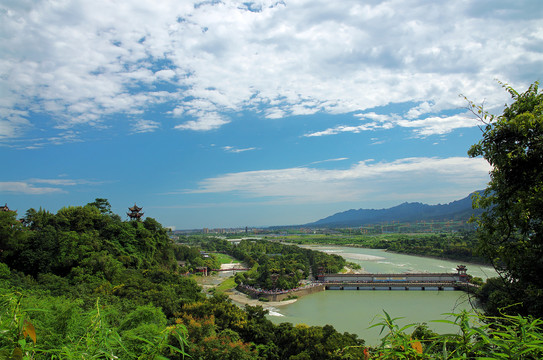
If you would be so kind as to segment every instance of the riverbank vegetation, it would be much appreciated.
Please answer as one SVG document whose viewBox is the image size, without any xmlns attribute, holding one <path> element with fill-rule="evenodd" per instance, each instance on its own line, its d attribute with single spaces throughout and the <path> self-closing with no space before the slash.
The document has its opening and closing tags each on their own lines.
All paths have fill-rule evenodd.
<svg viewBox="0 0 543 360">
<path fill-rule="evenodd" d="M 311 245 L 312 244 L 362 247 L 376 249 L 382 249 L 412 255 L 437 257 L 442 259 L 457 260 L 466 262 L 483 263 L 488 263 L 485 259 L 476 253 L 477 239 L 474 231 L 463 231 L 455 233 L 434 233 L 412 234 L 391 234 L 369 235 L 344 235 L 340 234 L 332 235 L 293 235 L 280 238 L 286 242 L 297 244 Z"/>
<path fill-rule="evenodd" d="M 220 251 L 228 254 L 251 267 L 251 271 L 236 274 L 236 283 L 268 290 L 274 289 L 285 290 L 297 288 L 301 281 L 317 274 L 321 271 L 340 272 L 347 263 L 345 259 L 335 254 L 329 254 L 275 241 L 259 240 L 241 240 L 233 244 L 224 239 L 214 237 L 198 236 L 186 236 L 181 241 L 199 249 L 207 251 Z"/>
</svg>

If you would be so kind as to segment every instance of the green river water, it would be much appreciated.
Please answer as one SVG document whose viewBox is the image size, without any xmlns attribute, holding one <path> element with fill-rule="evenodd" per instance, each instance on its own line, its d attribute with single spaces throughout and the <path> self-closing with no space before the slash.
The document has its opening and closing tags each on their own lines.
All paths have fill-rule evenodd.
<svg viewBox="0 0 543 360">
<path fill-rule="evenodd" d="M 295 324 L 322 325 L 331 324 L 340 332 L 355 333 L 369 345 L 376 345 L 381 337 L 379 334 L 380 328 L 368 328 L 378 321 L 384 310 L 393 317 L 403 317 L 397 324 L 402 325 L 426 322 L 430 329 L 439 333 L 456 332 L 457 328 L 443 323 L 431 322 L 442 319 L 454 320 L 455 318 L 442 314 L 472 309 L 472 302 L 466 293 L 459 291 L 439 291 L 401 290 L 383 291 L 361 290 L 329 290 L 301 297 L 294 303 L 270 309 L 268 318 L 275 323 L 288 322 Z M 371 273 L 438 272 L 456 272 L 457 261 L 450 261 L 385 252 L 384 250 L 326 246 L 310 246 L 311 249 L 339 254 L 349 261 L 360 264 L 364 270 Z M 484 278 L 496 276 L 494 271 L 491 267 L 465 263 L 468 269 L 468 274 Z"/>
</svg>

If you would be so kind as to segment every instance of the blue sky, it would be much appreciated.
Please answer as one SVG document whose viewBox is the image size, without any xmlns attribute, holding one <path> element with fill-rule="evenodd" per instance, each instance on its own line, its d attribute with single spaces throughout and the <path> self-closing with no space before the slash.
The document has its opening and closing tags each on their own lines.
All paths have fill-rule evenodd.
<svg viewBox="0 0 543 360">
<path fill-rule="evenodd" d="M 176 229 L 304 224 L 352 208 L 386 208 L 409 200 L 435 204 L 457 200 L 487 185 L 489 166 L 481 159 L 469 159 L 466 152 L 482 135 L 462 95 L 498 115 L 509 100 L 497 79 L 521 91 L 543 76 L 543 7 L 540 0 L 527 1 L 304 1 L 200 1 L 176 0 L 115 2 L 107 0 L 52 1 L 6 0 L 0 2 L 0 151 L 3 167 L 0 177 L 0 201 L 23 215 L 28 208 L 42 208 L 55 212 L 64 206 L 83 205 L 99 197 L 109 199 L 114 212 L 123 215 L 134 202 L 143 207 L 146 215 Z"/>
</svg>

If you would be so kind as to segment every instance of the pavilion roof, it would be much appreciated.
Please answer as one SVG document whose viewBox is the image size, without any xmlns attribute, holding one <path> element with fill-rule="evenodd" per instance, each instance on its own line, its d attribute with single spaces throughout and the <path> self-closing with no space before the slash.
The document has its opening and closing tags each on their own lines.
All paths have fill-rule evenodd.
<svg viewBox="0 0 543 360">
<path fill-rule="evenodd" d="M 138 212 L 142 210 L 142 207 L 138 207 L 136 204 L 136 202 L 133 207 L 129 207 L 129 210 L 133 212 Z"/>
</svg>

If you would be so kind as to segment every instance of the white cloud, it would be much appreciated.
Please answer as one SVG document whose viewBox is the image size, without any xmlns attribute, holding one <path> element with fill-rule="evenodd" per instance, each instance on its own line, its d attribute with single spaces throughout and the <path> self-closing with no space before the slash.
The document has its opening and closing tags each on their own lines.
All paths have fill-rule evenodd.
<svg viewBox="0 0 543 360">
<path fill-rule="evenodd" d="M 15 138 L 19 136 L 24 128 L 29 126 L 30 122 L 25 118 L 28 114 L 22 111 L 8 109 L 0 107 L 0 140 L 5 139 Z"/>
<path fill-rule="evenodd" d="M 78 184 L 78 180 L 64 179 L 39 179 L 35 178 L 37 179 L 29 179 L 28 182 L 31 183 L 47 184 L 51 185 L 60 186 L 74 186 Z"/>
<path fill-rule="evenodd" d="M 340 125 L 333 128 L 329 128 L 325 130 L 306 134 L 303 136 L 308 137 L 316 137 L 330 135 L 334 135 L 342 133 L 360 133 L 358 132 L 380 129 L 384 128 L 384 126 L 380 124 L 374 123 L 369 123 L 365 124 L 356 126 L 352 126 Z"/>
<path fill-rule="evenodd" d="M 159 128 L 160 127 L 160 123 L 155 121 L 149 120 L 145 120 L 141 119 L 136 121 L 133 125 L 133 127 L 132 131 L 135 133 L 142 133 L 153 132 Z"/>
<path fill-rule="evenodd" d="M 99 182 L 77 179 L 44 179 L 34 178 L 21 181 L 14 181 L 0 182 L 0 193 L 10 193 L 34 195 L 39 195 L 57 193 L 66 193 L 65 187 L 70 187 L 80 185 L 96 185 L 101 183 Z M 52 185 L 47 187 L 40 186 L 40 184 Z"/>
<path fill-rule="evenodd" d="M 239 153 L 243 152 L 256 150 L 258 148 L 253 147 L 245 148 L 238 148 L 231 146 L 224 146 L 223 149 L 224 150 L 227 152 L 235 153 Z"/>
<path fill-rule="evenodd" d="M 272 170 L 261 170 L 226 174 L 201 181 L 198 188 L 188 192 L 193 193 L 220 193 L 233 192 L 247 198 L 266 198 L 269 202 L 298 204 L 303 203 L 332 203 L 346 201 L 356 201 L 360 202 L 378 199 L 393 199 L 401 200 L 411 199 L 425 192 L 430 193 L 439 186 L 440 191 L 446 193 L 436 194 L 436 198 L 453 200 L 458 196 L 484 187 L 488 181 L 489 165 L 485 160 L 476 158 L 452 157 L 450 158 L 407 158 L 389 162 L 376 162 L 369 160 L 359 162 L 347 169 L 334 170 L 303 167 Z M 393 194 L 390 189 L 396 189 Z"/>
<path fill-rule="evenodd" d="M 373 113 L 354 115 L 361 118 L 366 118 L 380 121 L 378 122 L 372 122 L 354 126 L 342 125 L 311 133 L 305 134 L 304 137 L 313 137 L 331 135 L 335 135 L 343 133 L 358 133 L 364 131 L 371 131 L 381 129 L 389 129 L 397 126 L 407 128 L 411 128 L 417 136 L 424 137 L 432 135 L 441 135 L 449 133 L 454 130 L 460 128 L 466 128 L 478 126 L 480 122 L 474 118 L 472 114 L 462 114 L 450 116 L 429 116 L 425 118 L 417 119 L 409 119 L 412 112 L 409 111 L 406 119 L 395 114 L 387 115 L 381 115 Z"/>
<path fill-rule="evenodd" d="M 324 163 L 331 162 L 335 162 L 348 160 L 348 158 L 342 157 L 343 158 L 338 158 L 322 160 L 318 161 L 311 162 L 309 165 Z"/>
<path fill-rule="evenodd" d="M 43 187 L 36 187 L 35 185 L 25 182 L 0 182 L 0 192 L 9 193 L 27 194 L 34 195 L 38 195 L 54 193 L 59 193 L 64 192 L 61 188 Z"/>
<path fill-rule="evenodd" d="M 285 111 L 282 110 L 278 108 L 271 108 L 266 110 L 266 118 L 273 119 L 277 119 L 285 117 L 286 115 Z"/>
<path fill-rule="evenodd" d="M 448 133 L 455 129 L 460 128 L 474 127 L 481 124 L 471 116 L 466 114 L 458 115 L 446 117 L 435 117 L 435 116 L 417 120 L 399 120 L 397 123 L 398 126 L 410 128 L 414 128 L 415 133 L 421 136 L 440 135 Z"/>
<path fill-rule="evenodd" d="M 176 129 L 210 131 L 229 123 L 220 113 L 246 110 L 261 111 L 268 119 L 325 112 L 334 114 L 361 111 L 393 103 L 415 102 L 421 104 L 406 115 L 407 120 L 422 121 L 423 115 L 461 107 L 460 93 L 477 102 L 486 98 L 489 105 L 499 108 L 508 97 L 492 80 L 497 78 L 521 89 L 537 79 L 543 59 L 541 23 L 542 13 L 538 0 L 521 2 L 512 6 L 505 2 L 485 3 L 485 11 L 472 2 L 380 1 L 365 3 L 346 1 L 303 0 L 294 2 L 263 1 L 249 4 L 241 0 L 225 0 L 218 2 L 200 2 L 165 0 L 158 2 L 123 2 L 74 0 L 67 2 L 10 2 L 0 5 L 0 115 L 0 139 L 16 138 L 28 127 L 41 128 L 47 126 L 30 117 L 30 113 L 50 115 L 62 129 L 85 125 L 102 127 L 115 114 L 137 114 L 143 119 L 148 108 L 162 103 L 165 114 L 182 115 Z M 452 127 L 433 119 L 413 128 L 420 134 L 438 133 Z M 332 129 L 336 133 L 348 130 Z"/>
<path fill-rule="evenodd" d="M 164 70 L 160 70 L 156 72 L 155 72 L 154 76 L 155 75 L 157 79 L 162 80 L 168 81 L 173 79 L 176 75 L 175 71 L 174 71 L 170 69 L 166 69 Z"/>
<path fill-rule="evenodd" d="M 191 120 L 179 125 L 175 126 L 175 129 L 183 130 L 206 131 L 213 130 L 221 127 L 221 126 L 230 122 L 230 120 L 226 118 L 222 115 L 218 113 L 214 112 L 201 112 L 195 116 L 197 116 L 197 120 Z"/>
</svg>

